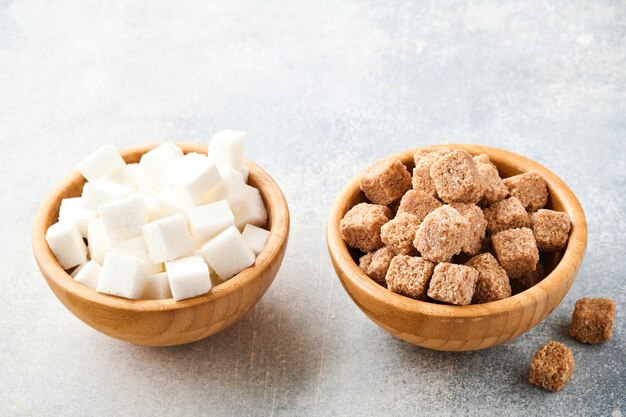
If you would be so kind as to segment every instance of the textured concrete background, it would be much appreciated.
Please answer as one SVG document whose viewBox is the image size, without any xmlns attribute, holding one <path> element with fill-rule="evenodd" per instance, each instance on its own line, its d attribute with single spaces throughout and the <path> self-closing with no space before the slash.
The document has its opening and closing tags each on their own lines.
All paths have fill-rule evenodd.
<svg viewBox="0 0 626 417">
<path fill-rule="evenodd" d="M 626 3 L 614 1 L 495 1 L 474 2 L 276 1 L 149 1 L 0 1 L 0 116 L 1 256 L 3 272 L 0 282 L 0 415 L 183 415 L 449 415 L 505 413 L 512 415 L 626 415 L 626 296 L 624 288 L 626 265 L 626 209 Z M 428 351 L 397 341 L 367 319 L 347 297 L 333 272 L 325 249 L 324 228 L 329 205 L 345 181 L 374 159 L 410 147 L 441 142 L 473 142 L 505 148 L 537 160 L 561 176 L 579 196 L 589 218 L 588 256 L 570 294 L 545 322 L 513 342 L 486 351 L 458 354 Z M 63 308 L 41 278 L 30 251 L 31 222 L 41 199 L 86 153 L 107 142 L 123 147 L 167 139 L 203 142 L 225 126 L 249 131 L 248 156 L 268 170 L 282 186 L 291 206 L 293 229 L 287 255 L 274 285 L 251 313 L 224 333 L 188 346 L 157 349 L 124 344 L 91 330 Z M 584 346 L 566 336 L 574 301 L 581 296 L 611 296 L 619 301 L 614 340 L 601 346 Z M 577 362 L 574 378 L 562 393 L 550 394 L 527 384 L 528 362 L 537 347 L 552 338 L 572 347 Z"/>
</svg>

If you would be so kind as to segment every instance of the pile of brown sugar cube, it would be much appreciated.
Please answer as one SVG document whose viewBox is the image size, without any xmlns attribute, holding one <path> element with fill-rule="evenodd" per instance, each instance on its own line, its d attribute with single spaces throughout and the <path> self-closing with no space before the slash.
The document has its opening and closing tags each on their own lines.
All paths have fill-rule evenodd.
<svg viewBox="0 0 626 417">
<path fill-rule="evenodd" d="M 528 172 L 502 179 L 498 170 L 486 154 L 473 156 L 463 149 L 449 149 L 441 147 L 419 148 L 414 155 L 415 166 L 412 175 L 400 159 L 389 158 L 377 161 L 366 169 L 360 177 L 360 187 L 368 201 L 353 206 L 340 221 L 340 232 L 347 245 L 362 252 L 359 267 L 373 280 L 392 291 L 419 300 L 464 305 L 496 301 L 512 295 L 513 289 L 520 291 L 533 286 L 544 277 L 544 269 L 539 260 L 540 252 L 559 252 L 564 250 L 568 241 L 571 223 L 567 213 L 546 209 L 549 197 L 546 181 L 537 172 Z"/>
</svg>

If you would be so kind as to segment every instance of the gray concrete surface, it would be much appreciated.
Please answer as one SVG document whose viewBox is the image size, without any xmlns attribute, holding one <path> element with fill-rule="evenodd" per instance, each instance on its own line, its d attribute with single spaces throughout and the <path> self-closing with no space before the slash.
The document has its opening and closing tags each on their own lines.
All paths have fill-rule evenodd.
<svg viewBox="0 0 626 417">
<path fill-rule="evenodd" d="M 626 3 L 615 1 L 508 1 L 456 2 L 358 1 L 149 1 L 0 1 L 0 141 L 1 231 L 0 330 L 0 416 L 189 416 L 488 415 L 626 415 L 625 295 L 626 249 Z M 347 297 L 333 272 L 325 249 L 324 230 L 328 208 L 344 182 L 373 159 L 410 147 L 441 142 L 470 142 L 502 147 L 540 161 L 563 178 L 579 196 L 589 218 L 589 243 L 584 265 L 569 295 L 550 317 L 533 330 L 507 345 L 476 353 L 453 354 L 423 350 L 396 340 L 368 320 Z M 291 206 L 293 229 L 287 255 L 277 280 L 257 307 L 236 325 L 215 337 L 187 346 L 158 349 L 128 345 L 95 332 L 70 314 L 55 298 L 39 274 L 30 250 L 31 223 L 41 198 L 87 153 L 105 142 L 123 147 L 166 139 L 205 142 L 215 130 L 227 127 L 249 131 L 248 156 L 267 169 L 282 186 Z M 581 296 L 611 296 L 619 302 L 613 342 L 599 346 L 584 346 L 566 336 L 574 301 Z M 552 395 L 527 384 L 528 362 L 537 347 L 552 338 L 572 347 L 577 362 L 574 378 L 564 391 Z"/>
</svg>

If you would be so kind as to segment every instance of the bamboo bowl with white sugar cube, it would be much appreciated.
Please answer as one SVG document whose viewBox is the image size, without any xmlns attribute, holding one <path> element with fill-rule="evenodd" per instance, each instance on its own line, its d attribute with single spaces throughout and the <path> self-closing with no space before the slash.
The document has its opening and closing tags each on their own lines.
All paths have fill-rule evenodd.
<svg viewBox="0 0 626 417">
<path fill-rule="evenodd" d="M 79 197 L 86 179 L 76 170 L 60 183 L 43 202 L 35 218 L 32 240 L 35 258 L 42 274 L 50 288 L 67 309 L 84 322 L 96 330 L 120 340 L 140 345 L 159 346 L 181 345 L 203 339 L 229 327 L 251 310 L 271 285 L 280 267 L 287 246 L 290 221 L 286 199 L 276 182 L 262 169 L 250 161 L 244 161 L 249 170 L 248 184 L 259 190 L 268 213 L 268 228 L 270 236 L 263 250 L 258 254 L 255 264 L 228 280 L 213 287 L 208 293 L 191 298 L 177 301 L 173 299 L 153 300 L 133 300 L 103 294 L 77 282 L 62 268 L 52 252 L 46 240 L 46 231 L 57 219 L 62 198 Z M 155 144 L 122 150 L 121 154 L 126 163 L 137 163 L 142 155 L 159 145 Z M 198 144 L 177 144 L 185 154 L 191 152 L 207 154 L 207 146 Z"/>
</svg>

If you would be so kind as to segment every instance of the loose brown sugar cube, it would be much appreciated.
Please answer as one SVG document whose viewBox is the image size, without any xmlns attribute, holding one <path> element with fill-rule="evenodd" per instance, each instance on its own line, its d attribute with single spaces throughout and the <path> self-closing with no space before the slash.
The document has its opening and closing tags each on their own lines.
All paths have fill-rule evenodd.
<svg viewBox="0 0 626 417">
<path fill-rule="evenodd" d="M 445 205 L 428 214 L 417 230 L 414 245 L 425 259 L 435 262 L 443 262 L 448 260 L 461 251 L 467 240 L 467 235 L 470 229 L 470 224 L 458 211 L 447 205 Z"/>
<path fill-rule="evenodd" d="M 403 295 L 420 300 L 426 300 L 426 294 L 435 264 L 420 257 L 416 257 L 404 255 L 397 255 L 392 260 L 386 275 L 386 279 L 387 285 L 390 290 Z"/>
<path fill-rule="evenodd" d="M 470 224 L 470 227 L 466 242 L 462 248 L 463 252 L 469 255 L 475 255 L 480 251 L 483 239 L 485 238 L 487 222 L 481 209 L 476 204 L 456 203 L 451 203 L 450 206 L 457 210 L 460 214 L 466 218 Z"/>
<path fill-rule="evenodd" d="M 503 182 L 495 165 L 491 162 L 486 154 L 481 154 L 474 157 L 478 172 L 483 184 L 483 196 L 480 203 L 484 206 L 488 206 L 504 199 L 508 193 L 508 189 Z"/>
<path fill-rule="evenodd" d="M 574 358 L 571 350 L 562 343 L 551 341 L 546 344 L 539 349 L 530 363 L 530 375 L 529 377 L 530 383 L 553 392 L 559 391 L 571 380 L 574 370 Z"/>
<path fill-rule="evenodd" d="M 451 304 L 460 305 L 468 305 L 472 300 L 475 290 L 476 283 L 479 275 L 478 271 L 471 267 L 449 263 L 439 263 L 435 268 L 431 279 L 427 295 L 433 299 Z"/>
<path fill-rule="evenodd" d="M 442 203 L 429 193 L 417 190 L 410 190 L 405 193 L 400 202 L 398 213 L 408 213 L 417 217 L 420 224 L 423 221 L 427 214 L 440 207 L 441 207 Z"/>
<path fill-rule="evenodd" d="M 581 298 L 576 303 L 572 318 L 569 334 L 581 342 L 595 344 L 606 341 L 611 340 L 615 314 L 616 304 L 614 300 L 602 298 Z"/>
<path fill-rule="evenodd" d="M 387 205 L 399 199 L 405 192 L 411 188 L 411 177 L 408 171 L 402 162 L 398 159 L 390 158 L 385 158 L 376 162 L 364 170 L 360 179 L 360 188 L 371 202 L 382 205 Z"/>
<path fill-rule="evenodd" d="M 483 253 L 470 259 L 465 265 L 472 267 L 477 270 L 479 275 L 477 280 L 474 294 L 472 299 L 472 303 L 485 303 L 510 297 L 512 292 L 509 280 L 505 270 L 499 264 L 493 255 L 489 253 Z"/>
<path fill-rule="evenodd" d="M 412 182 L 412 186 L 414 190 L 422 191 L 432 195 L 436 195 L 436 191 L 430 173 L 430 169 L 433 163 L 440 157 L 450 152 L 450 150 L 446 148 L 436 147 L 426 147 L 422 148 L 419 148 L 414 155 L 415 167 L 413 171 Z"/>
<path fill-rule="evenodd" d="M 378 249 L 384 245 L 381 239 L 380 232 L 382 226 L 389 221 L 392 216 L 391 210 L 387 207 L 380 205 L 361 203 L 355 206 L 348 211 L 340 222 L 340 232 L 343 238 L 350 247 L 357 248 L 362 251 L 367 253 Z"/>
<path fill-rule="evenodd" d="M 542 176 L 535 172 L 531 171 L 504 179 L 503 181 L 509 191 L 509 196 L 517 197 L 527 211 L 536 211 L 544 207 L 548 201 L 548 195 L 547 184 Z"/>
<path fill-rule="evenodd" d="M 516 228 L 527 227 L 530 225 L 527 213 L 520 201 L 515 196 L 496 203 L 488 207 L 484 210 L 484 214 L 487 221 L 487 228 L 491 234 L 494 234 L 504 230 Z"/>
<path fill-rule="evenodd" d="M 386 287 L 385 277 L 391 261 L 395 255 L 393 251 L 387 247 L 383 247 L 373 252 L 369 253 L 361 257 L 359 261 L 359 266 L 363 272 L 376 282 Z"/>
<path fill-rule="evenodd" d="M 470 154 L 466 151 L 461 149 L 457 149 L 437 159 L 431 166 L 430 173 L 432 179 L 437 193 L 443 201 L 448 202 L 478 203 L 483 195 L 483 189 L 482 182 L 475 163 Z"/>
<path fill-rule="evenodd" d="M 415 234 L 420 224 L 419 219 L 414 215 L 407 213 L 401 213 L 381 227 L 381 238 L 384 244 L 391 249 L 397 254 L 402 254 L 406 255 L 415 254 L 416 250 L 413 244 L 415 238 Z"/>
<path fill-rule="evenodd" d="M 524 273 L 521 277 L 514 279 L 515 283 L 519 284 L 522 290 L 530 288 L 538 283 L 545 278 L 545 270 L 543 265 L 538 261 L 535 271 L 528 272 Z"/>
<path fill-rule="evenodd" d="M 539 250 L 553 252 L 565 249 L 569 236 L 571 222 L 567 213 L 544 209 L 540 209 L 531 216 L 531 225 L 537 244 Z"/>
<path fill-rule="evenodd" d="M 527 273 L 535 271 L 537 263 L 539 260 L 539 255 L 535 240 L 532 231 L 527 228 L 521 228 L 517 229 L 511 229 L 500 232 L 492 236 L 492 244 L 495 255 L 499 263 L 506 271 L 510 279 L 518 278 Z"/>
</svg>

